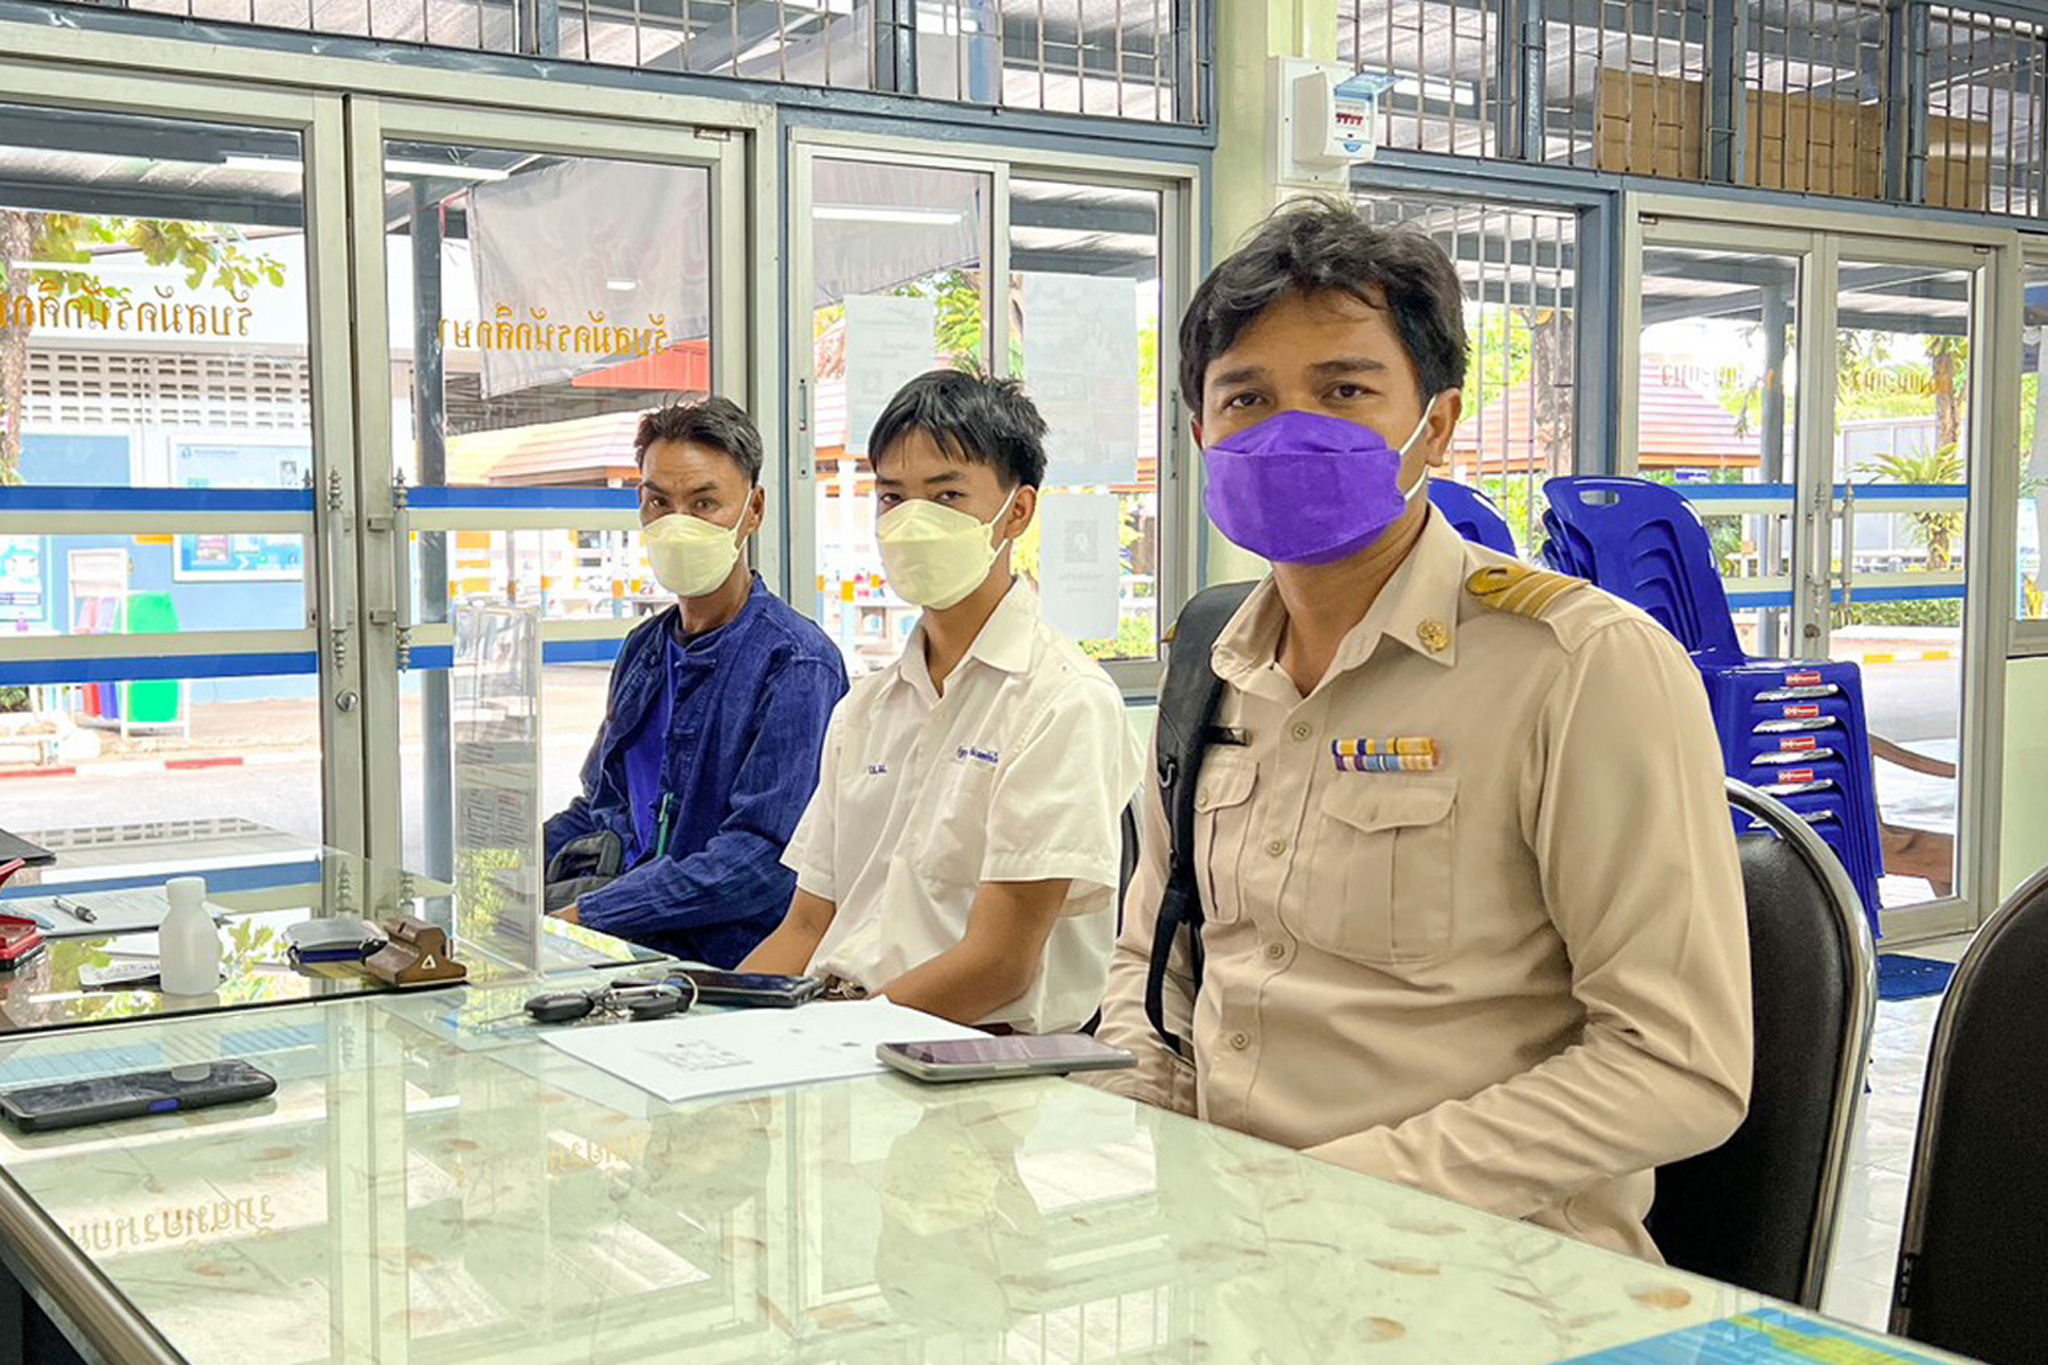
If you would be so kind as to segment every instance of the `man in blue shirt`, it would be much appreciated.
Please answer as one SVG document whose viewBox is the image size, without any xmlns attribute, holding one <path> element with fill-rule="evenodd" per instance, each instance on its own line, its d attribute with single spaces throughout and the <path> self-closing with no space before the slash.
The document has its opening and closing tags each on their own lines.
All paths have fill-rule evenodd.
<svg viewBox="0 0 2048 1365">
<path fill-rule="evenodd" d="M 549 860 L 574 841 L 617 839 L 624 873 L 557 912 L 561 917 L 681 957 L 727 968 L 736 964 L 778 923 L 794 892 L 794 875 L 780 864 L 783 850 L 816 785 L 828 715 L 849 686 L 840 653 L 822 630 L 769 592 L 740 549 L 763 522 L 762 443 L 752 419 L 730 401 L 715 397 L 658 411 L 643 418 L 634 444 L 641 473 L 642 536 L 656 577 L 680 601 L 632 631 L 613 669 L 607 715 L 582 772 L 583 793 L 544 826 Z"/>
</svg>

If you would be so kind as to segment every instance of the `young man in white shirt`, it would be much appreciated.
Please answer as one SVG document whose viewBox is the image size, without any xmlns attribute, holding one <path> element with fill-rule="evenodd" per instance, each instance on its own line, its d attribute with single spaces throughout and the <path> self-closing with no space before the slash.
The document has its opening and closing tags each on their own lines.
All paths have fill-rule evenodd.
<svg viewBox="0 0 2048 1365">
<path fill-rule="evenodd" d="M 822 975 L 849 994 L 878 996 L 963 1023 L 1028 1034 L 1072 1030 L 1089 1019 L 1101 1004 L 1113 942 L 1121 853 L 1120 814 L 1139 781 L 1142 758 L 1117 689 L 1102 668 L 1042 620 L 1036 594 L 1013 575 L 1011 547 L 1032 522 L 1045 469 L 1043 419 L 1015 382 L 937 370 L 907 384 L 879 418 L 869 445 L 876 478 L 878 544 L 892 590 L 926 610 L 896 664 L 858 681 L 831 718 L 818 788 L 784 856 L 798 887 L 784 923 L 742 964 L 741 970 Z"/>
</svg>

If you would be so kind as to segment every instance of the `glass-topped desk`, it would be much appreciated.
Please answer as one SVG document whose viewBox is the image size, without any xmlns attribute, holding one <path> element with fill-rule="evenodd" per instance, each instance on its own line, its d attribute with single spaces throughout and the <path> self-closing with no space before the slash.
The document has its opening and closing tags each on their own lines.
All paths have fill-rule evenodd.
<svg viewBox="0 0 2048 1365">
<path fill-rule="evenodd" d="M 170 876 L 195 875 L 206 879 L 209 901 L 223 911 L 223 987 L 214 995 L 176 998 L 151 990 L 89 990 L 80 977 L 126 960 L 156 956 L 154 932 L 47 937 L 47 952 L 13 972 L 0 972 L 0 1034 L 365 994 L 388 990 L 356 966 L 331 964 L 298 969 L 288 961 L 286 927 L 314 916 L 385 921 L 407 915 L 450 930 L 452 950 L 479 984 L 658 959 L 657 955 L 603 934 L 551 920 L 544 923 L 539 963 L 515 961 L 483 935 L 462 935 L 466 920 L 452 886 L 336 850 L 314 846 L 246 820 L 208 820 L 39 832 L 26 836 L 59 855 L 56 864 L 20 871 L 0 893 L 0 914 L 59 895 L 89 904 L 98 893 L 161 885 Z"/>
<path fill-rule="evenodd" d="M 1236 1362 L 1551 1362 L 1769 1308 L 1753 1295 L 1605 1253 L 1058 1080 L 926 1089 L 888 1076 L 675 1108 L 560 1053 L 515 1019 L 518 991 L 473 988 L 421 996 L 365 997 L 0 1042 L 0 1084 L 239 1054 L 277 1075 L 280 1089 L 264 1104 L 36 1137 L 0 1134 L 0 1230 L 15 1270 L 50 1310 L 114 1362 L 578 1365 L 627 1361 L 899 1365 Z"/>
</svg>

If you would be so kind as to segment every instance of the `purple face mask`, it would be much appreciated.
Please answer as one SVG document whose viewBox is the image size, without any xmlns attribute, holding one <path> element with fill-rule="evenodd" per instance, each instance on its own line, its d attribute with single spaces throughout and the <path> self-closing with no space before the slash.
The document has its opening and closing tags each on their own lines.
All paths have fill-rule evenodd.
<svg viewBox="0 0 2048 1365">
<path fill-rule="evenodd" d="M 1325 565 L 1365 549 L 1394 524 L 1427 483 L 1426 475 L 1405 491 L 1400 484 L 1400 468 L 1407 451 L 1425 431 L 1435 401 L 1433 397 L 1414 433 L 1397 450 L 1371 428 L 1337 418 L 1290 409 L 1206 448 L 1206 508 L 1212 521 L 1228 540 L 1275 563 Z"/>
</svg>

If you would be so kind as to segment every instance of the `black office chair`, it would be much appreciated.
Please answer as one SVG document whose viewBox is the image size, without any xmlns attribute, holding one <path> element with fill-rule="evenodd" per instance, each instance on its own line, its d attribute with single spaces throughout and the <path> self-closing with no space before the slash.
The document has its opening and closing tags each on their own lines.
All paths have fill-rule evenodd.
<svg viewBox="0 0 2048 1365">
<path fill-rule="evenodd" d="M 1744 1122 L 1723 1146 L 1658 1170 L 1648 1229 L 1671 1265 L 1809 1308 L 1818 1308 L 1837 1229 L 1839 1206 L 1868 1059 L 1876 996 L 1874 949 L 1860 899 L 1839 860 L 1802 819 L 1777 800 L 1730 779 L 1728 801 L 1767 830 L 1739 838 L 1750 939 L 1755 1049 L 1751 1102 Z"/>
<path fill-rule="evenodd" d="M 1962 959 L 1940 1010 L 1927 1068 L 1890 1325 L 1892 1332 L 1945 1350 L 2004 1365 L 2048 1362 L 2048 1291 L 2042 1286 L 2043 1260 L 2048 1257 L 2048 1038 L 2048 870 L 2032 878 L 1986 923 Z"/>
<path fill-rule="evenodd" d="M 1121 861 L 1116 920 L 1121 931 L 1123 903 L 1136 869 L 1139 855 L 1139 822 L 1135 801 L 1124 806 L 1120 820 L 1121 840 Z"/>
<path fill-rule="evenodd" d="M 1120 879 L 1116 904 L 1116 924 L 1119 937 L 1122 929 L 1124 901 L 1137 865 L 1139 829 L 1136 805 L 1134 801 L 1126 805 L 1122 813 L 1120 823 L 1122 845 L 1121 852 Z M 1097 1032 L 1102 1017 L 1099 1009 L 1081 1028 L 1081 1032 L 1092 1035 Z"/>
</svg>

